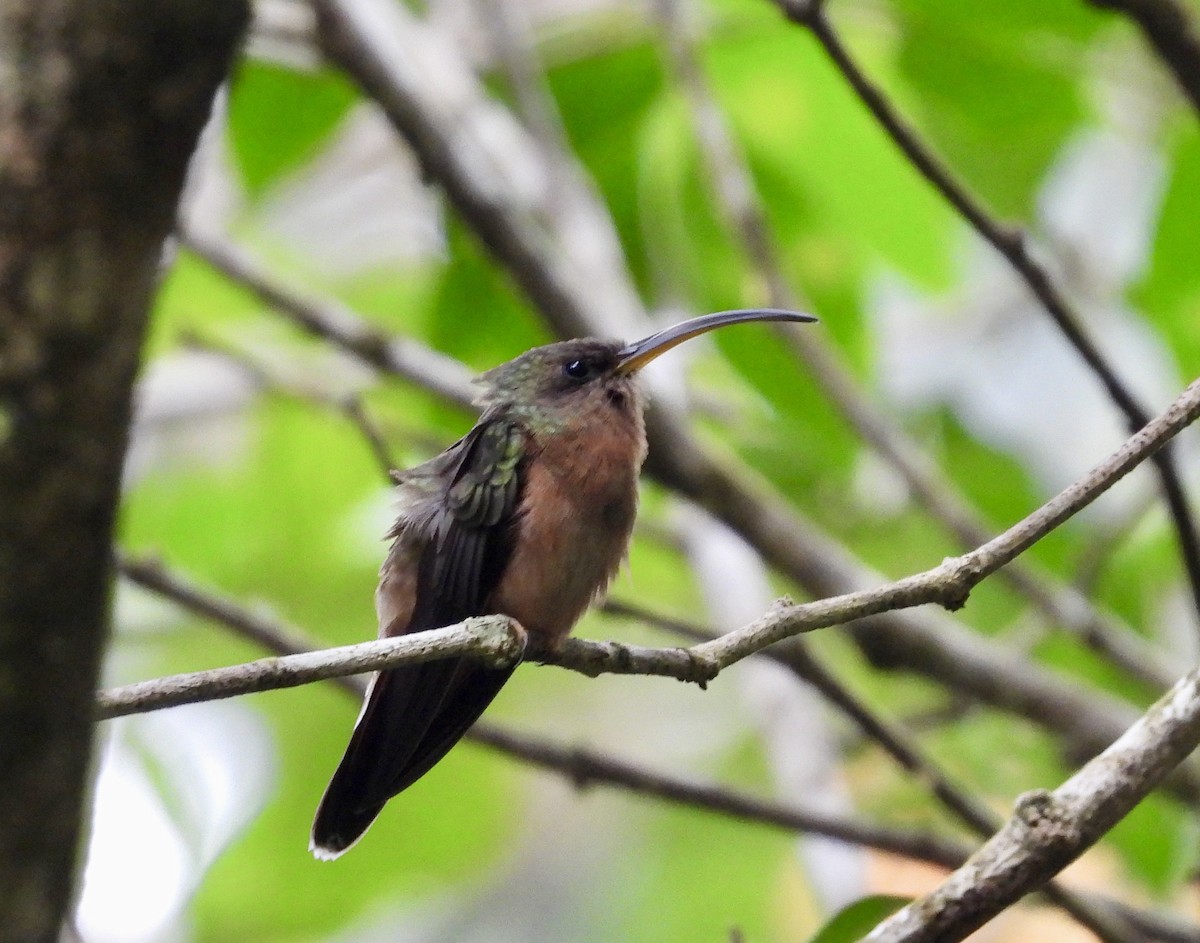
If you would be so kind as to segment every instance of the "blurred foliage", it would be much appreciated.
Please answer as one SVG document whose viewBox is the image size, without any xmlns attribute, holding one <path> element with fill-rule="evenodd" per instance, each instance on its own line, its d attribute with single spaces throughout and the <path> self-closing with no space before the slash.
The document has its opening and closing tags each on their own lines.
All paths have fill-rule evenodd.
<svg viewBox="0 0 1200 943">
<path fill-rule="evenodd" d="M 861 899 L 843 909 L 835 915 L 808 943 L 852 943 L 862 938 L 878 923 L 907 904 L 909 899 L 884 895 L 879 895 Z"/>
<path fill-rule="evenodd" d="M 335 865 L 315 863 L 304 849 L 311 813 L 354 720 L 355 704 L 334 689 L 311 686 L 243 702 L 271 727 L 279 754 L 277 788 L 259 817 L 200 881 L 190 913 L 196 941 L 395 939 L 347 930 L 410 908 L 437 922 L 491 893 L 502 897 L 566 807 L 595 818 L 595 834 L 573 831 L 580 853 L 544 866 L 577 914 L 578 940 L 720 940 L 734 928 L 750 942 L 796 938 L 775 897 L 783 876 L 797 868 L 795 840 L 781 833 L 643 799 L 569 793 L 567 785 L 473 746 L 462 746 L 387 811 L 362 845 Z M 1169 92 L 1156 115 L 1114 119 L 1107 72 L 1124 69 L 1161 91 L 1130 26 L 1075 0 L 839 0 L 830 11 L 866 69 L 962 178 L 997 214 L 1038 224 L 1039 195 L 1064 147 L 1086 129 L 1115 128 L 1156 153 L 1166 175 L 1143 270 L 1130 276 L 1124 299 L 1173 360 L 1180 385 L 1200 371 L 1200 267 L 1193 262 L 1200 207 L 1200 149 L 1194 120 Z M 823 318 L 819 328 L 869 392 L 891 399 L 880 365 L 879 284 L 884 275 L 934 299 L 961 290 L 968 237 L 962 224 L 888 141 L 811 39 L 760 0 L 720 0 L 705 6 L 700 61 L 753 172 L 786 274 Z M 372 590 L 388 516 L 384 480 L 361 436 L 338 414 L 277 390 L 264 392 L 230 418 L 232 445 L 174 457 L 131 479 L 123 520 L 124 546 L 156 553 L 205 584 L 242 599 L 259 600 L 331 645 L 373 634 Z M 609 208 L 646 304 L 699 311 L 763 303 L 760 285 L 718 205 L 657 29 L 621 7 L 631 26 L 571 15 L 567 33 L 546 29 L 547 82 L 571 145 Z M 440 252 L 348 274 L 312 264 L 322 233 L 297 246 L 266 223 L 270 209 L 344 129 L 359 96 L 340 74 L 248 60 L 232 85 L 224 139 L 244 200 L 234 231 L 287 282 L 343 301 L 381 329 L 414 336 L 481 371 L 551 337 L 533 309 L 460 221 L 447 214 Z M 891 576 L 927 568 L 958 549 L 942 528 L 870 470 L 866 448 L 788 352 L 764 330 L 725 332 L 695 355 L 690 375 L 698 403 L 721 403 L 697 421 L 704 441 L 743 462 L 870 565 Z M 770 792 L 770 764 L 744 705 L 725 699 L 724 734 L 681 723 L 697 741 L 659 755 L 650 729 L 662 716 L 687 716 L 702 701 L 657 679 L 588 679 L 525 668 L 488 717 L 582 742 L 598 737 L 617 754 Z M 1161 512 L 1149 505 L 1131 528 L 1101 516 L 1075 521 L 1032 550 L 1029 558 L 1067 582 L 1085 560 L 1098 572 L 1092 597 L 1167 647 L 1196 629 L 1184 606 L 1173 538 Z M 177 351 L 187 331 L 235 345 L 330 396 L 365 385 L 362 373 L 291 328 L 185 251 L 165 279 L 156 317 L 149 370 Z M 999 531 L 1049 496 L 1021 450 L 988 440 L 949 403 L 906 409 L 897 401 L 891 411 Z M 1057 783 L 1066 772 L 1051 740 L 1029 725 L 977 708 L 923 729 L 923 740 L 961 782 L 1003 811 L 1020 790 Z M 1171 900 L 1196 865 L 1194 814 L 1156 797 L 1118 828 L 1103 853 L 1119 856 L 1122 888 Z M 989 581 L 960 616 L 976 630 L 1018 645 L 1078 681 L 1146 704 L 1151 694 L 1047 626 L 1010 589 Z M 681 552 L 667 539 L 674 502 L 649 486 L 630 565 L 613 594 L 700 623 L 709 622 Z M 401 465 L 422 460 L 466 431 L 471 417 L 401 383 L 367 384 L 365 401 Z M 864 815 L 947 830 L 947 817 L 870 745 L 847 742 L 847 781 Z M 190 619 L 156 634 L 121 637 L 147 675 L 256 658 L 256 650 L 219 629 Z M 936 685 L 872 672 L 833 628 L 813 640 L 854 687 L 891 718 L 945 706 Z M 854 906 L 814 940 L 854 939 L 862 927 L 896 901 L 874 897 Z M 674 645 L 672 638 L 591 614 L 579 631 Z M 801 932 L 813 934 L 825 918 L 812 912 Z M 488 87 L 508 92 L 503 75 L 487 73 Z"/>
</svg>

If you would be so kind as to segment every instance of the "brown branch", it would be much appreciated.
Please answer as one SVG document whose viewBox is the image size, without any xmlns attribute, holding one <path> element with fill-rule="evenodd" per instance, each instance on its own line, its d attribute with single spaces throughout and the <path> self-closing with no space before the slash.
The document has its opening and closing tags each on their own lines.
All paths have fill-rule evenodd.
<svg viewBox="0 0 1200 943">
<path fill-rule="evenodd" d="M 1113 402 L 1124 415 L 1132 432 L 1146 423 L 1150 415 L 1117 374 L 1086 331 L 1078 315 L 1055 286 L 1047 270 L 1030 254 L 1027 235 L 1018 230 L 1002 226 L 949 170 L 904 119 L 878 86 L 865 75 L 844 45 L 827 17 L 824 0 L 772 0 L 789 20 L 808 29 L 870 113 L 917 170 L 968 223 L 1008 262 L 1102 385 Z M 1200 617 L 1200 541 L 1178 471 L 1169 451 L 1164 449 L 1154 459 L 1170 517 L 1174 525 L 1197 616 Z"/>
<path fill-rule="evenodd" d="M 719 203 L 760 281 L 766 286 L 770 305 L 783 308 L 810 307 L 790 289 L 753 179 L 706 78 L 684 20 L 684 0 L 656 0 L 673 66 L 691 110 L 696 137 Z M 898 473 L 917 502 L 952 533 L 964 550 L 987 542 L 992 533 L 977 511 L 909 436 L 872 401 L 820 332 L 797 330 L 781 325 L 777 332 L 789 349 L 802 361 L 820 389 L 862 440 Z M 1065 630 L 1129 674 L 1157 689 L 1168 686 L 1177 676 L 1136 633 L 1109 614 L 1100 612 L 1077 588 L 1058 582 L 1025 561 L 1014 561 L 999 574 L 1030 601 L 1050 623 Z"/>
<path fill-rule="evenodd" d="M 57 940 L 72 894 L 91 755 L 91 703 L 107 638 L 112 536 L 129 421 L 131 392 L 161 255 L 191 154 L 248 19 L 247 3 L 164 0 L 8 0 L 0 19 L 0 270 L 0 699 L 0 942 L 41 943 Z"/>
<path fill-rule="evenodd" d="M 1197 34 L 1195 25 L 1185 6 L 1177 0 L 1087 0 L 1092 6 L 1118 11 L 1133 20 L 1140 28 L 1162 62 L 1173 75 L 1180 88 L 1190 101 L 1194 110 L 1200 115 L 1200 38 Z"/>
</svg>

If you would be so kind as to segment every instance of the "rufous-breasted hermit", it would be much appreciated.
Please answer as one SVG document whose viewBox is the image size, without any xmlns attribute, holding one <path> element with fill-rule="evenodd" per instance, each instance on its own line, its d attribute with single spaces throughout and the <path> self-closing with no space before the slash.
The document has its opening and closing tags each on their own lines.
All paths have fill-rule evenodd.
<svg viewBox="0 0 1200 943">
<path fill-rule="evenodd" d="M 533 349 L 479 377 L 482 416 L 469 433 L 436 458 L 395 475 L 400 507 L 375 598 L 381 636 L 389 637 L 450 625 L 472 616 L 499 613 L 515 618 L 538 646 L 553 650 L 612 579 L 627 551 L 637 505 L 637 477 L 647 450 L 643 398 L 635 376 L 642 367 L 674 346 L 716 328 L 752 321 L 815 321 L 811 315 L 771 309 L 725 311 L 688 320 L 631 344 L 595 339 L 568 340 Z M 354 845 L 387 802 L 429 771 L 467 731 L 510 677 L 513 669 L 495 669 L 461 656 L 391 669 L 375 675 L 344 756 L 320 801 L 310 845 L 318 858 L 333 859 Z"/>
</svg>

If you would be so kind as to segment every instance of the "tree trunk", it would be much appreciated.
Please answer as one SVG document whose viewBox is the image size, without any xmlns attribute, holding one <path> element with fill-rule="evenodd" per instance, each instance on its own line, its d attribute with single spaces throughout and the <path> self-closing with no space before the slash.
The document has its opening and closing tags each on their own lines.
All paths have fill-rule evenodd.
<svg viewBox="0 0 1200 943">
<path fill-rule="evenodd" d="M 130 410 L 130 396 L 164 237 L 169 233 L 188 160 L 249 15 L 243 0 L 0 0 L 0 943 L 37 943 L 56 939 L 71 898 L 90 754 L 93 697 L 106 638 L 114 520 Z"/>
</svg>

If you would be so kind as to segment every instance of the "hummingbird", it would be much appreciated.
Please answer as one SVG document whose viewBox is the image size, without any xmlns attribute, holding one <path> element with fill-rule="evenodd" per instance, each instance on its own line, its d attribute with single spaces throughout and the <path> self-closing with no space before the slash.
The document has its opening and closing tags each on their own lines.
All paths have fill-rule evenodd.
<svg viewBox="0 0 1200 943">
<path fill-rule="evenodd" d="M 752 321 L 815 322 L 812 315 L 774 309 L 747 309 L 715 313 L 688 320 L 629 344 L 585 337 L 534 348 L 478 377 L 480 419 L 465 436 L 435 458 L 406 471 L 393 472 L 399 508 L 375 597 L 381 638 L 448 626 L 473 616 L 497 613 L 516 619 L 537 647 L 554 652 L 588 607 L 604 592 L 626 554 L 637 509 L 637 478 L 647 450 L 643 396 L 635 376 L 646 364 L 682 342 L 720 327 Z M 489 705 L 515 669 L 494 669 L 462 656 L 385 670 L 374 675 L 346 750 L 319 804 L 309 845 L 316 858 L 334 860 L 357 842 L 390 799 L 411 785 L 439 762 Z"/>
</svg>

